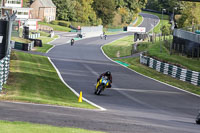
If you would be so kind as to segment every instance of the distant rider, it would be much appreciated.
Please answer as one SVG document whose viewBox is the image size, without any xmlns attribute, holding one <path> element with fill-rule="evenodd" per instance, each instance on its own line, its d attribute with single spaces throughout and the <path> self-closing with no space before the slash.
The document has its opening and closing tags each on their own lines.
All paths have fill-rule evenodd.
<svg viewBox="0 0 200 133">
<path fill-rule="evenodd" d="M 101 74 L 97 80 L 97 82 L 103 77 L 101 76 L 105 76 L 109 78 L 107 79 L 110 80 L 110 83 L 107 88 L 111 88 L 112 79 L 112 75 L 110 71 L 108 71 L 106 72 Z"/>
</svg>

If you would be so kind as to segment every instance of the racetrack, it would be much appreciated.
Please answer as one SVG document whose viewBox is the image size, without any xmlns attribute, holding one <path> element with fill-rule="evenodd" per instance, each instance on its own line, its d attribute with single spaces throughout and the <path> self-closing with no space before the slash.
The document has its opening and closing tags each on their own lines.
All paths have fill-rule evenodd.
<svg viewBox="0 0 200 133">
<path fill-rule="evenodd" d="M 108 43 L 133 33 L 128 33 L 109 36 L 107 40 L 100 39 L 100 37 L 86 39 L 75 42 L 74 46 L 70 46 L 70 44 L 64 44 L 66 41 L 63 33 L 61 38 L 58 40 L 65 45 L 59 45 L 54 48 L 47 54 L 60 72 L 65 82 L 77 92 L 83 91 L 83 96 L 87 99 L 108 110 L 102 111 L 95 110 L 95 111 L 80 109 L 47 106 L 41 105 L 21 104 L 2 102 L 0 102 L 0 120 L 23 121 L 28 121 L 30 122 L 47 124 L 59 126 L 71 126 L 81 128 L 117 133 L 178 133 L 199 133 L 200 126 L 194 124 L 197 113 L 200 106 L 200 97 L 196 96 L 158 82 L 140 75 L 120 65 L 109 60 L 101 51 L 101 46 Z M 100 96 L 94 95 L 94 90 L 97 77 L 103 72 L 108 70 L 112 71 L 113 81 L 112 88 L 107 90 Z M 144 17 L 144 22 L 139 26 L 146 26 L 148 31 L 151 29 L 150 24 L 155 22 L 153 15 L 142 14 Z M 57 43 L 55 40 L 55 46 Z"/>
</svg>

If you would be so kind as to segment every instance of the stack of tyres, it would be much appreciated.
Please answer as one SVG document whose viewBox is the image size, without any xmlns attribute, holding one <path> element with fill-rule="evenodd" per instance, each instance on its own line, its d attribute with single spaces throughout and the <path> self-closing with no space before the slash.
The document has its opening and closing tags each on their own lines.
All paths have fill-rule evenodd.
<svg viewBox="0 0 200 133">
<path fill-rule="evenodd" d="M 25 39 L 29 39 L 29 27 L 24 26 L 23 34 L 25 35 L 23 35 Z"/>
<path fill-rule="evenodd" d="M 29 51 L 30 49 L 29 44 L 25 44 L 24 42 L 23 47 L 24 52 L 25 51 Z"/>
<path fill-rule="evenodd" d="M 35 39 L 34 47 L 35 46 L 43 47 L 42 46 L 42 40 L 38 39 Z"/>
</svg>

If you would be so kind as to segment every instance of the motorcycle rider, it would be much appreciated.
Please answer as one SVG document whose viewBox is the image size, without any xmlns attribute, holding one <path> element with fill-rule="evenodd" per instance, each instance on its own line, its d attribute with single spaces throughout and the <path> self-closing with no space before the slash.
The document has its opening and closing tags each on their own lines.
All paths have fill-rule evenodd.
<svg viewBox="0 0 200 133">
<path fill-rule="evenodd" d="M 101 76 L 105 76 L 109 78 L 107 79 L 110 80 L 109 84 L 107 88 L 111 88 L 112 79 L 112 75 L 110 71 L 106 71 L 106 72 L 101 74 L 97 80 L 97 82 L 103 77 Z"/>
</svg>

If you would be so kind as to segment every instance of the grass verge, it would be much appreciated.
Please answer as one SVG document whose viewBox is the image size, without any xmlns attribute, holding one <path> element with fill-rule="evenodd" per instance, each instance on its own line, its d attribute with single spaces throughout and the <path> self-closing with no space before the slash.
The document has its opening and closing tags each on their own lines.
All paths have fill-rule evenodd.
<svg viewBox="0 0 200 133">
<path fill-rule="evenodd" d="M 72 92 L 63 84 L 58 76 L 56 71 L 47 58 L 47 57 L 20 52 L 13 51 L 11 56 L 10 73 L 9 78 L 7 83 L 4 87 L 6 88 L 3 96 L 0 97 L 1 100 L 6 100 L 21 101 L 35 103 L 47 104 L 51 104 L 67 106 L 83 108 L 88 108 L 92 109 L 96 108 L 86 102 L 78 103 L 78 97 Z"/>
<path fill-rule="evenodd" d="M 120 57 L 127 56 L 129 56 L 131 53 L 132 46 L 133 42 L 134 36 L 127 36 L 129 37 L 125 37 L 117 41 L 115 41 L 109 44 L 104 46 L 103 49 L 106 54 L 110 57 L 112 58 L 116 58 L 117 57 L 117 53 L 121 54 L 120 55 Z"/>
<path fill-rule="evenodd" d="M 49 23 L 42 22 L 38 22 L 38 24 L 43 25 L 45 25 L 53 28 L 55 32 L 56 31 L 60 31 L 69 32 L 72 30 L 70 28 L 58 25 L 54 25 Z"/>
<path fill-rule="evenodd" d="M 47 44 L 47 43 L 52 41 L 57 38 L 58 38 L 57 34 L 56 36 L 53 37 L 55 38 L 53 38 L 42 36 L 39 38 L 37 39 L 41 39 L 43 44 L 43 47 L 35 47 L 35 51 L 43 53 L 46 53 L 49 49 L 53 47 L 53 45 Z"/>
<path fill-rule="evenodd" d="M 171 56 L 170 53 L 169 48 L 166 48 L 166 42 L 160 41 L 154 43 L 153 44 L 148 42 L 142 43 L 138 47 L 140 51 L 142 51 L 146 50 L 149 56 L 153 57 L 162 61 L 168 62 L 181 67 L 184 68 L 189 69 L 191 70 L 200 72 L 200 60 L 193 58 L 189 58 L 178 53 L 173 53 Z M 162 52 L 160 52 L 160 45 L 162 49 Z M 170 47 L 169 45 L 168 47 Z"/>
<path fill-rule="evenodd" d="M 0 121 L 0 125 L 1 133 L 104 133 L 102 132 L 94 131 L 82 129 L 76 128 L 59 127 L 52 126 L 46 125 L 36 124 L 21 122 L 12 122 L 4 121 Z"/>
<path fill-rule="evenodd" d="M 17 42 L 29 44 L 27 43 L 31 43 L 31 41 L 30 40 L 18 37 L 12 37 L 11 40 Z"/>
<path fill-rule="evenodd" d="M 155 79 L 171 85 L 175 86 L 193 93 L 198 94 L 200 95 L 200 87 L 190 84 L 191 83 L 181 81 L 177 79 L 170 77 L 172 76 L 165 75 L 156 71 L 156 70 L 150 68 L 144 65 L 140 64 L 139 60 L 139 56 L 138 58 L 117 59 L 114 60 L 116 61 L 120 61 L 126 63 L 130 65 L 129 68 L 134 70 L 142 74 Z M 169 52 L 162 44 L 161 46 L 163 47 L 163 51 L 162 53 L 158 52 L 160 51 L 160 42 L 158 42 L 154 44 L 150 43 L 144 47 L 148 50 L 149 50 L 149 54 L 153 56 L 153 55 L 164 60 L 168 60 L 181 63 L 182 65 L 186 64 L 189 68 L 193 68 L 194 69 L 199 70 L 200 62 L 200 61 L 187 58 L 187 57 L 176 55 L 169 56 Z M 123 38 L 123 39 L 118 40 L 110 44 L 103 46 L 103 49 L 104 51 L 109 57 L 114 58 L 118 50 L 124 51 L 126 50 L 128 46 L 132 44 L 132 42 L 122 42 L 127 40 Z M 124 46 L 122 45 L 121 47 L 121 44 L 124 44 Z M 117 50 L 116 48 L 117 46 Z"/>
</svg>

